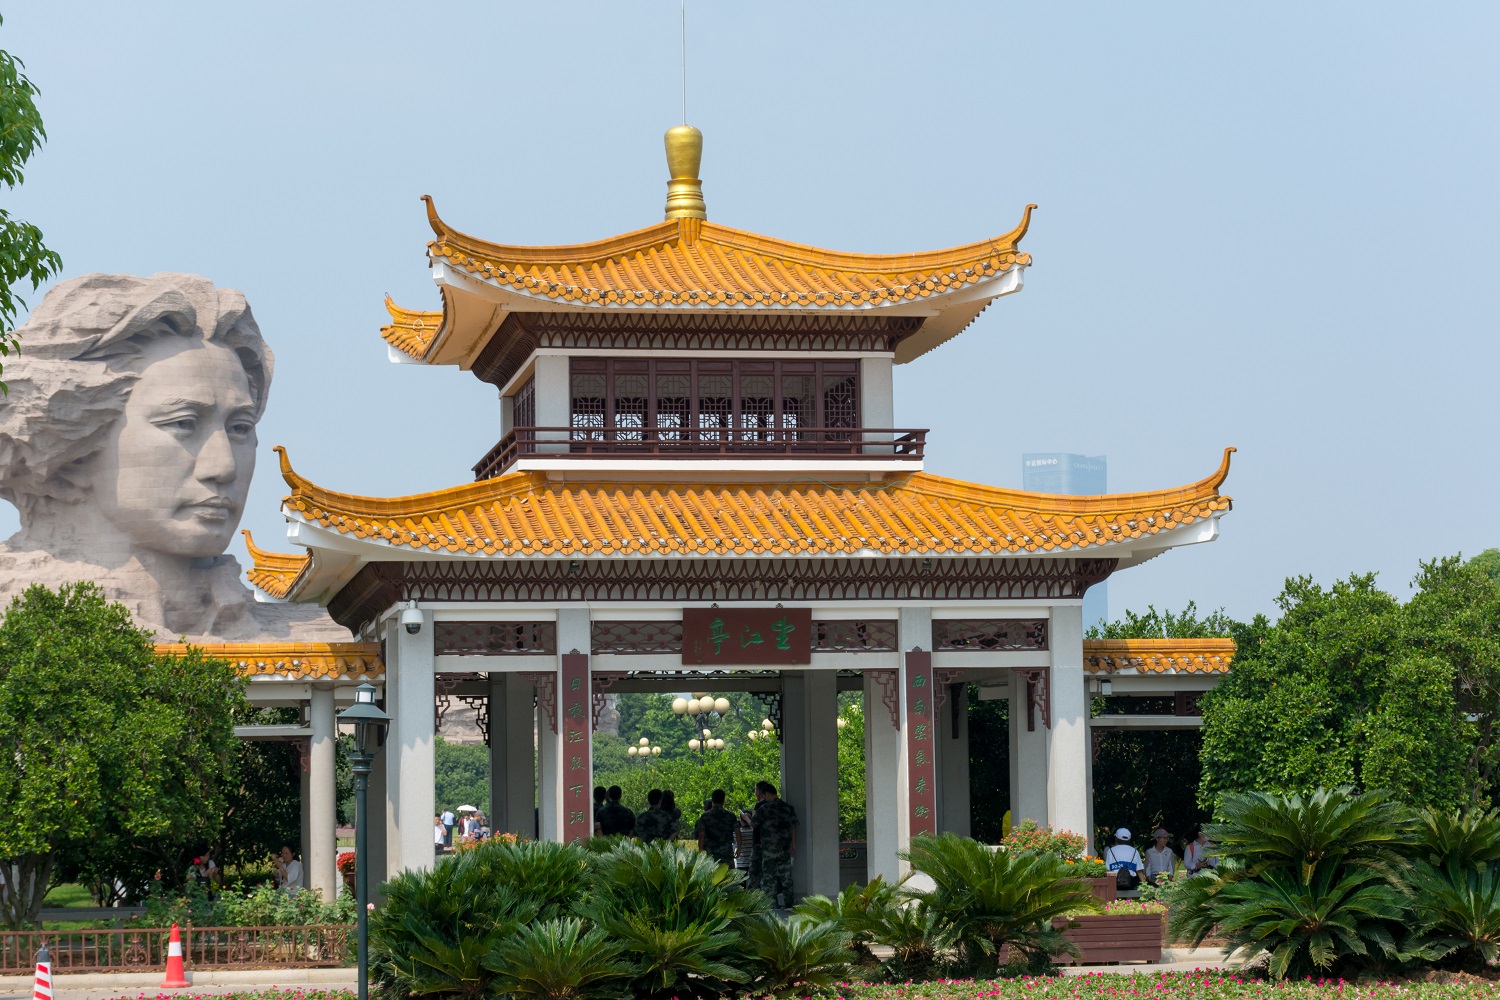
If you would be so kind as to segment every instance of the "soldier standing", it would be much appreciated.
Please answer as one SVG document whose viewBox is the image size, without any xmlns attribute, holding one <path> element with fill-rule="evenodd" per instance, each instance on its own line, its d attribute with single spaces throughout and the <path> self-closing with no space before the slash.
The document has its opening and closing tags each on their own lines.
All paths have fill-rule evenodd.
<svg viewBox="0 0 1500 1000">
<path fill-rule="evenodd" d="M 780 798 L 774 785 L 761 780 L 756 786 L 756 796 L 759 803 L 753 821 L 759 834 L 761 858 L 760 886 L 772 899 L 777 907 L 792 905 L 792 865 L 796 850 L 796 830 L 798 820 L 794 807 Z"/>
<path fill-rule="evenodd" d="M 699 848 L 714 857 L 719 863 L 732 867 L 734 863 L 734 840 L 737 821 L 735 815 L 724 808 L 725 792 L 721 789 L 715 789 L 712 793 L 709 807 L 696 822 L 695 833 Z"/>
<path fill-rule="evenodd" d="M 630 810 L 621 804 L 622 789 L 616 784 L 607 790 L 607 800 L 598 817 L 599 832 L 604 836 L 621 835 L 629 835 L 634 832 L 635 816 Z"/>
<path fill-rule="evenodd" d="M 635 835 L 645 845 L 657 840 L 669 840 L 674 823 L 671 815 L 661 808 L 663 793 L 658 789 L 651 789 L 647 796 L 648 808 L 636 817 L 635 826 Z"/>
</svg>

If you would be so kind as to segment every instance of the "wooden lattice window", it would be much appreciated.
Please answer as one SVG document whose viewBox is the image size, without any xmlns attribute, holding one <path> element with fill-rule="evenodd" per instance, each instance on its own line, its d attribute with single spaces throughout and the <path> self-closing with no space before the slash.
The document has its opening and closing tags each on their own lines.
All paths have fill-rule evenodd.
<svg viewBox="0 0 1500 1000">
<path fill-rule="evenodd" d="M 513 397 L 511 427 L 530 427 L 535 426 L 535 377 L 528 379 L 516 392 Z"/>
<path fill-rule="evenodd" d="M 556 623 L 544 621 L 525 622 L 509 621 L 441 621 L 435 622 L 434 649 L 436 655 L 507 655 L 552 654 L 556 653 Z"/>
<path fill-rule="evenodd" d="M 1044 619 L 1007 619 L 995 620 L 935 619 L 932 623 L 933 649 L 937 651 L 967 652 L 1020 651 L 1044 651 L 1048 649 L 1048 621 Z"/>
<path fill-rule="evenodd" d="M 591 627 L 593 653 L 633 654 L 680 653 L 683 639 L 683 627 L 681 621 L 594 621 Z"/>
</svg>

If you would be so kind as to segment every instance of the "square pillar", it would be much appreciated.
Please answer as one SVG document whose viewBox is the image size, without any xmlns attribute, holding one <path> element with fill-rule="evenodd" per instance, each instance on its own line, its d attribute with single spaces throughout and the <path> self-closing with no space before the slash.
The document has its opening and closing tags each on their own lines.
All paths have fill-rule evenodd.
<svg viewBox="0 0 1500 1000">
<path fill-rule="evenodd" d="M 940 688 L 936 718 L 938 770 L 938 830 L 942 833 L 953 833 L 967 837 L 971 832 L 971 814 L 967 685 L 962 683 L 949 683 Z"/>
<path fill-rule="evenodd" d="M 297 835 L 297 852 L 303 860 L 304 884 L 310 885 L 310 849 L 312 837 L 312 802 L 310 756 L 310 740 L 298 739 L 296 743 L 299 781 L 299 829 Z"/>
<path fill-rule="evenodd" d="M 336 787 L 337 754 L 334 691 L 331 686 L 311 690 L 310 719 L 312 733 L 310 742 L 309 805 L 309 840 L 302 845 L 308 888 L 320 890 L 325 903 L 336 899 L 340 882 L 336 867 L 337 850 L 336 839 L 337 800 Z"/>
<path fill-rule="evenodd" d="M 1047 718 L 1031 702 L 1032 689 L 1028 671 L 1012 670 L 1009 702 L 1009 721 L 1012 779 L 1011 785 L 1012 823 L 1018 827 L 1023 820 L 1030 819 L 1043 826 L 1049 823 L 1048 740 Z M 1050 671 L 1036 671 L 1039 676 L 1049 675 Z"/>
<path fill-rule="evenodd" d="M 926 607 L 901 608 L 898 626 L 898 647 L 901 651 L 898 687 L 900 720 L 902 725 L 897 783 L 895 787 L 898 811 L 897 851 L 906 851 L 913 836 L 936 831 L 936 764 L 933 747 L 934 743 L 931 650 L 931 609 Z M 909 868 L 904 862 L 897 862 L 903 875 Z"/>
<path fill-rule="evenodd" d="M 902 746 L 899 696 L 900 670 L 864 671 L 864 705 L 865 725 L 867 882 L 881 876 L 888 884 L 894 884 L 900 879 L 900 868 L 897 857 L 900 819 L 899 797 L 890 793 L 898 787 Z"/>
<path fill-rule="evenodd" d="M 839 842 L 837 747 L 837 677 L 834 671 L 788 671 L 783 673 L 782 729 L 783 784 L 780 794 L 796 809 L 798 818 L 797 851 L 793 866 L 793 893 L 799 896 L 815 893 L 834 896 L 839 892 Z"/>
<path fill-rule="evenodd" d="M 493 672 L 488 675 L 489 695 L 488 707 L 491 774 L 490 823 L 492 831 L 514 833 L 529 839 L 535 837 L 536 825 L 535 806 L 536 798 L 535 761 L 536 719 L 533 712 L 534 688 L 528 679 L 517 674 Z"/>
<path fill-rule="evenodd" d="M 1052 662 L 1050 685 L 1052 726 L 1048 733 L 1047 774 L 1048 816 L 1052 827 L 1082 834 L 1092 841 L 1089 814 L 1092 797 L 1090 770 L 1089 709 L 1083 666 L 1083 634 L 1081 605 L 1053 607 L 1050 634 Z"/>
<path fill-rule="evenodd" d="M 394 663 L 387 663 L 387 691 L 396 691 L 396 702 L 384 752 L 388 759 L 387 778 L 395 777 L 394 811 L 398 842 L 395 850 L 401 870 L 429 870 L 434 863 L 433 818 L 435 811 L 434 755 L 435 751 L 434 629 L 431 611 L 422 611 L 422 627 L 414 635 L 398 622 L 393 627 L 395 642 L 386 646 L 395 650 Z"/>
<path fill-rule="evenodd" d="M 537 353 L 534 363 L 534 380 L 535 420 L 538 427 L 567 428 L 571 422 L 571 398 L 570 360 L 567 356 Z M 537 434 L 538 441 L 557 441 L 563 443 L 538 446 L 538 452 L 567 452 L 568 433 L 561 431 Z M 559 637 L 559 652 L 566 652 L 574 648 L 575 644 L 564 644 Z M 581 652 L 590 652 L 590 643 L 575 646 Z"/>
</svg>

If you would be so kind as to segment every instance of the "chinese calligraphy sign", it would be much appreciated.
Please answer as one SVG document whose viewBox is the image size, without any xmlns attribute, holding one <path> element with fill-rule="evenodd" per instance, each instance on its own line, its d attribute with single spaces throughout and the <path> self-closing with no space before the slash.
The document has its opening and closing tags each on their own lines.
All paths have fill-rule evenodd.
<svg viewBox="0 0 1500 1000">
<path fill-rule="evenodd" d="M 911 836 L 936 833 L 936 807 L 935 726 L 932 657 L 930 652 L 911 651 L 905 654 L 902 672 L 906 699 L 906 716 L 909 828 Z"/>
<path fill-rule="evenodd" d="M 563 816 L 563 841 L 568 842 L 589 838 L 593 829 L 592 799 L 589 790 L 592 785 L 591 754 L 591 697 L 588 655 L 574 653 L 562 656 L 558 692 L 559 730 L 563 743 L 561 808 Z"/>
<path fill-rule="evenodd" d="M 706 609 L 683 609 L 682 663 L 693 666 L 780 665 L 809 664 L 812 642 L 811 609 L 710 608 Z"/>
</svg>

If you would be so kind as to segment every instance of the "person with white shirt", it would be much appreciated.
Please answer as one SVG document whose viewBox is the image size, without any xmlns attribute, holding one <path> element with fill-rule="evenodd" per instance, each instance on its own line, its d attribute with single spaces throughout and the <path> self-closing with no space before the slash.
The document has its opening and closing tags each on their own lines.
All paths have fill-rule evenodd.
<svg viewBox="0 0 1500 1000">
<path fill-rule="evenodd" d="M 295 849 L 289 842 L 282 846 L 279 856 L 274 861 L 276 879 L 281 888 L 293 895 L 305 887 L 303 865 L 296 857 Z"/>
<path fill-rule="evenodd" d="M 455 815 L 452 810 L 445 808 L 441 815 L 441 821 L 445 834 L 443 842 L 444 846 L 452 847 L 453 833 L 455 821 Z"/>
<path fill-rule="evenodd" d="M 1108 873 L 1116 874 L 1118 887 L 1127 891 L 1138 887 L 1144 864 L 1138 851 L 1130 844 L 1131 830 L 1121 827 L 1114 832 L 1114 842 L 1105 852 L 1104 859 Z"/>
<path fill-rule="evenodd" d="M 1170 834 L 1165 828 L 1159 828 L 1153 833 L 1154 845 L 1148 848 L 1145 854 L 1145 878 L 1154 884 L 1172 876 L 1177 859 L 1175 854 L 1168 845 Z"/>
</svg>

